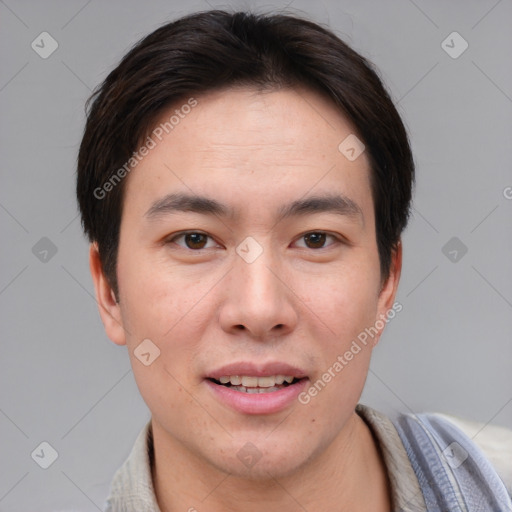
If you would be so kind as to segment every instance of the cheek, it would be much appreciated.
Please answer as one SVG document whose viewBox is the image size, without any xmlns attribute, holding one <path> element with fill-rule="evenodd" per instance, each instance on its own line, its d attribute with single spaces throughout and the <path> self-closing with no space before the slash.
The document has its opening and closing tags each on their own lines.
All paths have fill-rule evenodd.
<svg viewBox="0 0 512 512">
<path fill-rule="evenodd" d="M 193 385 L 187 372 L 192 367 L 201 335 L 199 331 L 201 324 L 192 320 L 200 313 L 202 319 L 207 313 L 201 309 L 205 286 L 204 279 L 202 285 L 190 276 L 180 277 L 172 268 L 164 269 L 158 265 L 146 263 L 143 256 L 133 253 L 119 261 L 118 272 L 121 295 L 121 312 L 124 325 L 127 331 L 127 346 L 136 382 L 142 396 L 150 409 L 154 410 L 162 407 L 169 411 L 177 411 L 184 407 L 194 408 L 189 394 L 183 390 L 183 386 L 189 391 Z"/>
<path fill-rule="evenodd" d="M 373 324 L 376 318 L 378 303 L 378 289 L 376 285 L 378 278 L 372 268 L 364 268 L 358 265 L 351 268 L 342 269 L 337 276 L 331 276 L 323 280 L 323 287 L 316 287 L 316 291 L 308 296 L 308 306 L 322 319 L 330 334 L 330 339 L 336 341 L 336 349 L 340 350 L 360 333 Z"/>
<path fill-rule="evenodd" d="M 318 344 L 319 358 L 322 362 L 312 380 L 310 388 L 306 391 L 310 399 L 313 415 L 318 416 L 317 421 L 325 424 L 326 428 L 329 424 L 336 425 L 346 420 L 343 415 L 358 403 L 366 379 L 373 345 L 372 331 L 377 313 L 378 299 L 375 282 L 378 277 L 370 268 L 365 271 L 361 270 L 340 273 L 338 279 L 322 292 L 318 292 L 315 296 L 311 296 L 311 307 L 327 327 L 323 332 L 329 335 L 319 337 L 322 341 Z"/>
<path fill-rule="evenodd" d="M 162 261 L 153 261 L 141 254 L 134 252 L 119 260 L 118 273 L 122 302 L 123 317 L 130 329 L 129 339 L 147 338 L 167 341 L 170 337 L 172 344 L 173 333 L 178 331 L 188 324 L 189 315 L 193 315 L 195 308 L 200 302 L 207 288 L 209 279 L 202 278 L 177 268 L 168 262 Z"/>
</svg>

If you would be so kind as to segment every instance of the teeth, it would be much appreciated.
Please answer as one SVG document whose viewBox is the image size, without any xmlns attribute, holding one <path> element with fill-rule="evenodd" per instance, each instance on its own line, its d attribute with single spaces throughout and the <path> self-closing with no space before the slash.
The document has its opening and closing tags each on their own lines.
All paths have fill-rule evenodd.
<svg viewBox="0 0 512 512">
<path fill-rule="evenodd" d="M 257 387 L 258 385 L 258 377 L 253 377 L 243 376 L 242 379 L 242 386 L 247 387 Z"/>
<path fill-rule="evenodd" d="M 249 388 L 242 386 L 232 386 L 230 389 L 241 392 L 252 394 L 256 394 L 267 393 L 271 392 L 278 391 L 283 388 L 275 386 L 267 388 Z"/>
<path fill-rule="evenodd" d="M 220 384 L 226 384 L 231 383 L 232 386 L 237 386 L 250 389 L 252 390 L 247 392 L 257 392 L 258 388 L 266 388 L 266 389 L 275 387 L 276 385 L 281 386 L 284 382 L 291 384 L 294 379 L 294 376 L 275 375 L 277 376 L 254 377 L 256 376 L 223 376 L 219 378 Z M 252 391 L 253 389 L 257 391 Z"/>
<path fill-rule="evenodd" d="M 275 386 L 276 380 L 274 376 L 269 376 L 267 377 L 258 377 L 258 387 L 263 388 L 267 388 Z"/>
</svg>

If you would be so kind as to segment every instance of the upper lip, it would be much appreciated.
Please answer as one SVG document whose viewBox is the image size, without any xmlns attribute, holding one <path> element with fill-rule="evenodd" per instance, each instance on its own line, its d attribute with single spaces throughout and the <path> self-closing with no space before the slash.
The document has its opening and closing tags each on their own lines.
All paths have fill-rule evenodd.
<svg viewBox="0 0 512 512">
<path fill-rule="evenodd" d="M 253 362 L 241 362 L 234 362 L 223 366 L 210 372 L 206 376 L 206 378 L 218 379 L 223 376 L 249 376 L 262 377 L 279 375 L 292 376 L 298 379 L 308 376 L 305 371 L 298 367 L 282 362 L 269 362 L 260 364 L 256 364 Z"/>
</svg>

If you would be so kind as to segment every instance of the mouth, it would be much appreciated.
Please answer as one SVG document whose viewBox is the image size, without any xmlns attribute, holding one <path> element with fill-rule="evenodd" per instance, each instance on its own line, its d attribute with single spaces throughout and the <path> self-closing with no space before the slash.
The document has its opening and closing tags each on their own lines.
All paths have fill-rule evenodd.
<svg viewBox="0 0 512 512">
<path fill-rule="evenodd" d="M 309 379 L 304 371 L 284 363 L 271 363 L 260 366 L 248 362 L 246 363 L 236 363 L 225 366 L 205 376 L 205 382 L 212 393 L 215 400 L 235 411 L 245 414 L 272 414 L 283 410 L 292 406 L 300 393 L 306 386 Z"/>
<path fill-rule="evenodd" d="M 222 376 L 218 379 L 212 378 L 207 379 L 217 385 L 223 386 L 237 392 L 252 394 L 270 393 L 279 391 L 290 386 L 292 386 L 307 378 L 298 378 L 293 376 L 277 375 L 265 376 L 261 377 L 255 376 L 241 376 L 236 375 L 232 376 Z"/>
</svg>

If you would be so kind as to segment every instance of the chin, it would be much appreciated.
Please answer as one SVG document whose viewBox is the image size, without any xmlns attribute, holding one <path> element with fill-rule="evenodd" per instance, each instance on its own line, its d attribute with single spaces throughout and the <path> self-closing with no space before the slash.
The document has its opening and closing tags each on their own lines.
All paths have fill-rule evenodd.
<svg viewBox="0 0 512 512">
<path fill-rule="evenodd" d="M 281 439 L 277 436 L 271 441 L 262 437 L 258 440 L 251 441 L 248 437 L 234 439 L 228 448 L 220 448 L 221 456 L 216 458 L 212 453 L 209 461 L 218 469 L 235 477 L 247 480 L 266 482 L 270 480 L 288 477 L 301 469 L 314 455 L 315 450 L 307 443 L 283 435 Z M 226 457 L 227 450 L 231 456 Z"/>
</svg>

